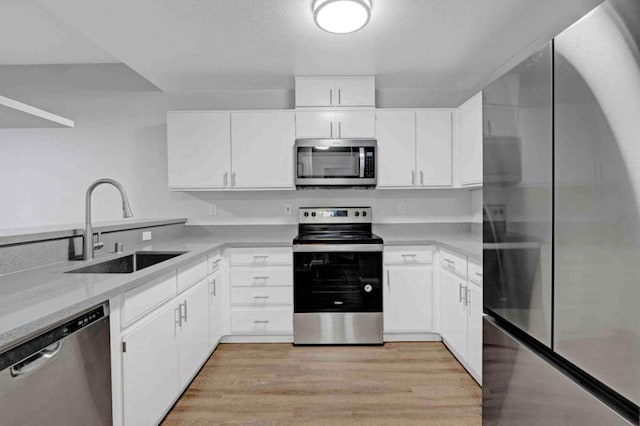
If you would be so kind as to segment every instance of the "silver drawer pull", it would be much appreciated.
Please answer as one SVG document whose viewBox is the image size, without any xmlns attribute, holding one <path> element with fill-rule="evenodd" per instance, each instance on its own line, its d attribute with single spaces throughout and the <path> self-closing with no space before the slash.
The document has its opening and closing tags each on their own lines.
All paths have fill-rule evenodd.
<svg viewBox="0 0 640 426">
<path fill-rule="evenodd" d="M 477 276 L 482 278 L 483 276 L 483 274 L 481 273 L 476 272 L 475 275 L 477 275 Z"/>
<path fill-rule="evenodd" d="M 254 299 L 269 299 L 270 296 L 253 296 Z"/>
<path fill-rule="evenodd" d="M 402 254 L 400 255 L 404 258 L 410 257 L 414 259 L 414 261 L 417 256 L 417 254 Z"/>
<path fill-rule="evenodd" d="M 254 320 L 253 323 L 256 324 L 268 324 L 269 322 L 269 320 Z"/>
<path fill-rule="evenodd" d="M 258 280 L 265 280 L 265 281 L 271 277 L 267 276 L 254 276 L 253 279 L 257 281 Z"/>
<path fill-rule="evenodd" d="M 222 259 L 219 258 L 217 259 L 216 260 L 211 262 L 212 266 L 214 266 L 218 265 L 221 261 Z"/>
<path fill-rule="evenodd" d="M 267 255 L 255 255 L 253 256 L 254 262 L 263 261 L 261 262 L 266 262 L 266 260 L 270 257 Z"/>
<path fill-rule="evenodd" d="M 455 264 L 455 261 L 445 258 L 444 257 L 444 261 L 450 264 Z"/>
</svg>

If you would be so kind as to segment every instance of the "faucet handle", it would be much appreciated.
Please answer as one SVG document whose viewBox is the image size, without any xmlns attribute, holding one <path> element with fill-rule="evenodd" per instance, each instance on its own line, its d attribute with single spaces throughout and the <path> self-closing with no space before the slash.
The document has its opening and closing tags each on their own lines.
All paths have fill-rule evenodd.
<svg viewBox="0 0 640 426">
<path fill-rule="evenodd" d="M 104 244 L 101 240 L 101 232 L 98 232 L 97 235 L 97 239 L 95 243 L 93 245 L 94 250 L 98 250 L 103 248 L 104 246 Z"/>
</svg>

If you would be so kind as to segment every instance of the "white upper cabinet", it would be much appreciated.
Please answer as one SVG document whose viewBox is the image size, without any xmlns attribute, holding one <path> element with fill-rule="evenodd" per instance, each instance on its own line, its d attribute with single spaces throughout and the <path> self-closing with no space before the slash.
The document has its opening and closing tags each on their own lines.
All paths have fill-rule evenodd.
<svg viewBox="0 0 640 426">
<path fill-rule="evenodd" d="M 345 107 L 349 106 L 358 107 L 368 106 L 373 107 L 375 106 L 375 81 L 374 77 L 349 77 L 345 78 L 338 78 L 335 80 L 335 84 L 337 92 L 337 104 L 334 103 L 335 106 Z"/>
<path fill-rule="evenodd" d="M 372 110 L 349 110 L 345 111 L 335 110 L 323 110 L 319 111 L 296 111 L 296 138 L 375 138 L 375 112 Z"/>
<path fill-rule="evenodd" d="M 483 161 L 482 157 L 483 131 L 482 91 L 471 98 L 459 107 L 459 140 L 460 144 L 459 157 L 459 171 L 460 183 L 464 186 L 481 185 L 483 178 Z"/>
<path fill-rule="evenodd" d="M 334 128 L 337 124 L 337 136 L 333 137 L 344 138 L 375 138 L 375 112 L 371 110 L 369 111 L 336 111 L 335 115 Z"/>
<path fill-rule="evenodd" d="M 308 111 L 296 112 L 296 138 L 332 138 L 334 131 L 334 111 Z"/>
<path fill-rule="evenodd" d="M 416 146 L 415 131 L 415 111 L 376 111 L 376 133 L 378 146 L 379 160 L 377 172 L 378 176 L 377 187 L 413 187 L 415 183 Z"/>
<path fill-rule="evenodd" d="M 296 107 L 375 107 L 375 81 L 374 77 L 342 77 L 338 78 L 330 77 L 296 77 L 295 82 L 295 101 Z"/>
<path fill-rule="evenodd" d="M 231 155 L 232 163 L 231 184 L 233 188 L 281 188 L 290 189 L 294 187 L 293 155 L 295 136 L 295 126 L 294 111 L 268 111 L 266 112 L 245 112 L 233 113 L 231 119 L 232 149 Z"/>
<path fill-rule="evenodd" d="M 443 187 L 452 185 L 452 111 L 440 110 L 426 110 L 416 112 L 416 184 L 420 187 Z"/>
<path fill-rule="evenodd" d="M 230 129 L 230 114 L 213 112 L 169 112 L 167 116 L 168 162 L 168 187 L 173 189 L 198 188 L 205 189 L 209 188 L 214 189 L 229 187 L 231 170 L 230 157 L 231 150 Z"/>
</svg>

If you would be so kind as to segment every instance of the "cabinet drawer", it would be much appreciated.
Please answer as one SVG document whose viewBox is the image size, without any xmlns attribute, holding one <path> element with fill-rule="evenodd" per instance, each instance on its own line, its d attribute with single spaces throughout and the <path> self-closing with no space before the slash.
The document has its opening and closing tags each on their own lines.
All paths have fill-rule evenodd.
<svg viewBox="0 0 640 426">
<path fill-rule="evenodd" d="M 291 306 L 287 308 L 262 308 L 232 309 L 231 318 L 231 331 L 235 333 L 256 333 L 285 332 L 291 333 L 293 330 L 293 310 Z"/>
<path fill-rule="evenodd" d="M 122 314 L 122 323 L 123 327 L 128 325 L 135 320 L 176 295 L 177 285 L 175 270 L 173 273 L 140 286 L 125 293 Z"/>
<path fill-rule="evenodd" d="M 221 266 L 221 263 L 223 259 L 220 253 L 216 253 L 208 256 L 207 260 L 208 268 L 208 274 L 212 273 Z"/>
<path fill-rule="evenodd" d="M 393 246 L 384 248 L 384 263 L 389 264 L 431 264 L 433 261 L 433 252 L 431 247 L 419 246 Z"/>
<path fill-rule="evenodd" d="M 265 266 L 272 265 L 292 265 L 292 249 L 288 247 L 273 247 L 271 248 L 236 248 L 231 250 L 231 265 L 238 265 Z"/>
<path fill-rule="evenodd" d="M 195 263 L 179 268 L 178 269 L 177 282 L 178 280 L 178 292 L 179 292 L 187 288 L 206 277 L 208 268 L 207 259 L 203 259 Z"/>
<path fill-rule="evenodd" d="M 292 287 L 233 287 L 231 291 L 231 301 L 233 305 L 249 305 L 254 306 L 277 305 L 292 305 L 293 301 L 293 291 Z"/>
<path fill-rule="evenodd" d="M 466 278 L 467 276 L 467 260 L 466 256 L 461 255 L 445 249 L 440 248 L 440 262 L 442 267 L 458 274 Z"/>
<path fill-rule="evenodd" d="M 230 274 L 231 286 L 236 287 L 253 287 L 276 286 L 292 286 L 293 282 L 293 272 L 292 267 L 233 267 Z"/>
<path fill-rule="evenodd" d="M 468 279 L 482 285 L 483 280 L 483 266 L 480 264 L 473 261 L 468 261 Z"/>
</svg>

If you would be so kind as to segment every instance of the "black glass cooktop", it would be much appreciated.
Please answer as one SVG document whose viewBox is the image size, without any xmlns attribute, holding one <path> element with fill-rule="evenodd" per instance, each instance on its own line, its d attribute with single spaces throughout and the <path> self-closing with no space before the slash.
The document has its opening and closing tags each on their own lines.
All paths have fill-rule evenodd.
<svg viewBox="0 0 640 426">
<path fill-rule="evenodd" d="M 294 244 L 373 244 L 382 244 L 383 242 L 382 238 L 372 233 L 352 233 L 328 232 L 326 233 L 319 233 L 299 234 L 293 241 Z"/>
</svg>

